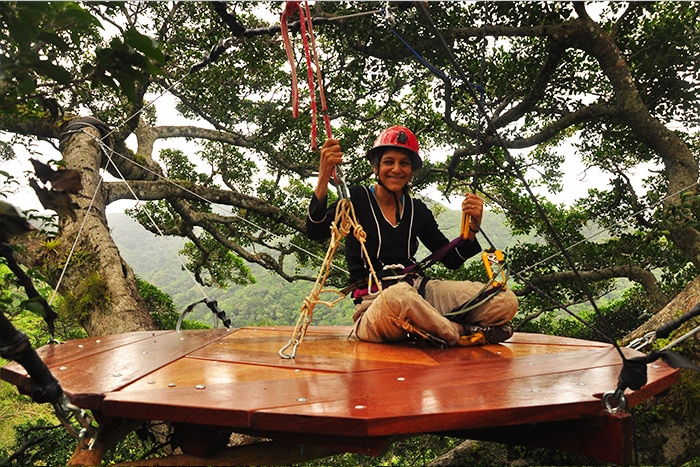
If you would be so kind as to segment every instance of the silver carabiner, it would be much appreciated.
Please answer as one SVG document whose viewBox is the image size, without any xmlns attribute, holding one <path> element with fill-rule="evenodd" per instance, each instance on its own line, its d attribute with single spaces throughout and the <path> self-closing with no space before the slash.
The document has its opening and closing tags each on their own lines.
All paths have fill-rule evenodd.
<svg viewBox="0 0 700 467">
<path fill-rule="evenodd" d="M 628 348 L 631 348 L 635 350 L 638 350 L 653 342 L 656 338 L 656 331 L 650 331 L 641 337 L 633 340 L 628 344 Z"/>
<path fill-rule="evenodd" d="M 72 404 L 65 394 L 62 394 L 60 398 L 53 403 L 56 416 L 72 437 L 78 439 L 80 448 L 91 450 L 93 447 L 97 437 L 97 430 L 92 424 L 92 418 L 88 416 L 86 411 Z M 76 427 L 69 421 L 73 418 L 78 422 L 80 429 L 76 431 Z"/>
<path fill-rule="evenodd" d="M 280 349 L 278 353 L 281 358 L 288 359 L 295 359 L 297 350 L 300 344 L 300 340 L 296 338 L 292 337 L 287 344 Z M 289 354 L 285 353 L 286 350 L 290 348 L 291 346 L 292 350 Z"/>
<path fill-rule="evenodd" d="M 336 185 L 338 193 L 339 198 L 344 199 L 350 199 L 350 197 L 346 182 L 345 181 L 343 173 L 339 165 L 335 165 L 335 173 Z"/>
</svg>

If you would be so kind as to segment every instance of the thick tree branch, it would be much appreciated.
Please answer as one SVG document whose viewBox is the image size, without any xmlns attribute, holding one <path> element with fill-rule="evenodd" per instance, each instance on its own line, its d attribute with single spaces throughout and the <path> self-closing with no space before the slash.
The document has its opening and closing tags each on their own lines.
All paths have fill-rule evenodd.
<svg viewBox="0 0 700 467">
<path fill-rule="evenodd" d="M 648 295 L 656 310 L 659 310 L 667 303 L 668 299 L 662 290 L 655 276 L 648 270 L 638 266 L 632 265 L 614 265 L 607 268 L 601 268 L 593 270 L 583 271 L 579 271 L 580 278 L 588 282 L 594 282 L 623 277 L 640 284 L 644 288 Z M 536 276 L 530 279 L 530 283 L 518 291 L 518 294 L 522 296 L 534 290 L 533 285 L 541 289 L 559 284 L 563 282 L 570 282 L 579 281 L 574 273 L 570 271 L 563 271 L 561 272 Z"/>
<path fill-rule="evenodd" d="M 183 182 L 178 186 L 175 181 L 158 180 L 160 181 L 131 181 L 128 186 L 122 182 L 104 182 L 103 187 L 107 204 L 123 199 L 135 199 L 131 191 L 135 193 L 138 200 L 147 201 L 154 201 L 166 198 L 180 198 L 193 201 L 205 201 L 216 204 L 233 206 L 253 212 L 290 227 L 300 232 L 305 232 L 305 220 L 291 214 L 256 197 L 227 190 L 192 185 L 187 182 Z"/>
</svg>

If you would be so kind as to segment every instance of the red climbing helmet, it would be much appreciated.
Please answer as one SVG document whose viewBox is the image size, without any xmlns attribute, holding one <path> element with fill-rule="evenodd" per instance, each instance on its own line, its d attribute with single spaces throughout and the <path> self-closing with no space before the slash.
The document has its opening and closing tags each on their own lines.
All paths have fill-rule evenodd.
<svg viewBox="0 0 700 467">
<path fill-rule="evenodd" d="M 413 171 L 421 168 L 422 164 L 422 160 L 419 155 L 419 146 L 418 141 L 414 133 L 406 127 L 400 126 L 393 126 L 383 131 L 376 139 L 372 148 L 367 153 L 367 157 L 371 162 L 378 151 L 383 148 L 398 148 L 406 150 L 411 159 Z"/>
</svg>

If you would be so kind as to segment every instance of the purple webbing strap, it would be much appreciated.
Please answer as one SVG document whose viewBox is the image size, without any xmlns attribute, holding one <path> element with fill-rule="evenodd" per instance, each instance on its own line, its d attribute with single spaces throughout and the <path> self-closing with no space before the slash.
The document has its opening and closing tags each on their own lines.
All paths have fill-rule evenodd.
<svg viewBox="0 0 700 467">
<path fill-rule="evenodd" d="M 450 251 L 460 245 L 465 240 L 460 236 L 459 236 L 441 248 L 435 251 L 419 262 L 408 266 L 404 268 L 403 273 L 408 273 L 417 270 L 425 269 L 444 258 L 448 253 Z"/>
</svg>

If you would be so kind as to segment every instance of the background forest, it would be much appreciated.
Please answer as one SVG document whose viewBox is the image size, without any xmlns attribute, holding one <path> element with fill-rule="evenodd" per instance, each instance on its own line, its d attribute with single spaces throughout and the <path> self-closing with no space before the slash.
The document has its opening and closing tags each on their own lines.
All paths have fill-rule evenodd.
<svg viewBox="0 0 700 467">
<path fill-rule="evenodd" d="M 201 293 L 178 260 L 178 253 L 183 249 L 182 239 L 162 237 L 150 233 L 124 214 L 114 213 L 108 215 L 113 237 L 123 256 L 140 278 L 154 285 L 171 297 L 177 309 L 181 312 L 190 304 L 203 298 Z M 208 296 L 217 300 L 234 327 L 249 325 L 295 325 L 303 299 L 310 293 L 311 283 L 301 281 L 289 283 L 261 267 L 253 265 L 250 269 L 256 283 L 247 285 L 232 285 L 226 290 L 210 288 L 205 289 Z M 351 325 L 352 301 L 348 298 L 332 309 L 321 305 L 314 312 L 314 325 Z M 511 246 L 514 240 L 503 225 L 504 216 L 486 214 L 483 229 L 491 234 L 494 242 L 505 247 Z M 436 219 L 448 238 L 455 238 L 459 233 L 461 215 L 459 211 L 442 210 Z M 211 312 L 207 309 L 196 308 L 187 317 L 211 325 L 215 324 Z M 424 258 L 429 253 L 423 246 L 419 252 L 418 259 Z M 470 260 L 480 267 L 481 257 Z M 309 270 L 308 274 L 312 275 L 318 272 Z"/>
<path fill-rule="evenodd" d="M 508 257 L 512 287 L 520 299 L 516 329 L 599 339 L 590 329 L 600 325 L 623 344 L 678 316 L 700 300 L 700 197 L 698 193 L 700 6 L 697 2 L 314 2 L 309 5 L 321 66 L 311 65 L 316 91 L 305 81 L 307 66 L 298 16 L 289 17 L 290 54 L 286 54 L 280 21 L 287 2 L 126 2 L 0 2 L 0 195 L 21 211 L 2 204 L 0 237 L 49 298 L 56 292 L 57 332 L 61 339 L 172 327 L 186 302 L 201 299 L 198 288 L 210 289 L 236 324 L 287 324 L 297 309 L 298 292 L 312 284 L 327 245 L 307 240 L 304 222 L 327 118 L 332 135 L 340 140 L 348 163 L 343 168 L 348 184 L 371 184 L 372 174 L 364 154 L 381 129 L 400 123 L 417 133 L 426 162 L 412 182 L 414 194 L 452 203 L 466 190 L 479 192 L 498 222 L 482 232 Z M 699 428 L 697 380 L 686 376 L 669 400 L 654 401 L 643 432 L 649 436 L 639 460 L 644 464 L 682 464 L 700 455 L 700 442 L 672 443 Z M 108 209 L 127 199 L 131 204 L 127 214 L 180 251 L 191 277 L 186 285 L 181 270 L 164 266 L 161 247 L 149 251 L 120 230 L 120 220 L 107 217 Z M 45 327 L 5 273 L 0 309 L 37 344 L 46 343 Z M 433 276 L 481 279 L 484 267 L 475 261 L 453 274 L 434 266 Z M 50 178 L 29 161 L 33 158 L 57 172 L 80 174 L 80 185 Z M 318 322 L 339 323 L 347 319 L 349 308 L 319 311 Z M 30 409 L 9 395 L 3 408 L 29 420 L 36 418 Z M 341 288 L 347 280 L 342 257 L 337 259 L 328 283 Z M 295 117 L 291 73 L 296 67 L 299 78 L 299 116 Z M 693 339 L 680 350 L 696 362 L 700 353 Z M 158 287 L 177 284 L 176 301 L 150 284 L 158 279 Z M 312 102 L 319 109 L 317 135 L 312 139 Z M 13 228 L 24 216 L 41 229 Z M 323 109 L 318 84 L 322 82 L 328 107 Z M 34 193 L 49 213 L 33 208 Z M 20 436 L 15 446 L 32 452 Z M 265 307 L 250 306 L 252 293 Z M 446 212 L 445 227 L 457 224 Z M 518 463 L 516 451 L 507 458 Z"/>
</svg>

